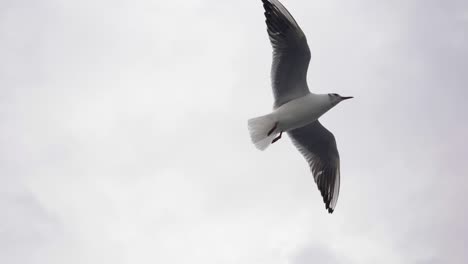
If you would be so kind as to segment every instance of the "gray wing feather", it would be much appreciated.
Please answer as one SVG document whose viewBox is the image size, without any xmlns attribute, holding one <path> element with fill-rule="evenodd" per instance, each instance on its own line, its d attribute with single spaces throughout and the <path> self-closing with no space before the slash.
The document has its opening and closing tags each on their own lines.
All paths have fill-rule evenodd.
<svg viewBox="0 0 468 264">
<path fill-rule="evenodd" d="M 309 93 L 306 79 L 309 62 L 311 57 L 310 52 L 305 35 L 294 19 L 284 6 L 278 0 L 262 0 L 265 11 L 267 30 L 273 50 L 273 59 L 271 73 L 272 85 L 275 101 L 274 105 L 277 107 L 289 101 L 305 95 Z"/>
<path fill-rule="evenodd" d="M 315 181 L 320 191 L 327 209 L 330 214 L 334 211 L 339 196 L 340 180 L 340 161 L 335 139 L 332 133 L 330 132 L 317 121 L 301 128 L 292 130 L 288 133 L 291 138 L 293 143 L 305 158 L 309 165 Z"/>
</svg>

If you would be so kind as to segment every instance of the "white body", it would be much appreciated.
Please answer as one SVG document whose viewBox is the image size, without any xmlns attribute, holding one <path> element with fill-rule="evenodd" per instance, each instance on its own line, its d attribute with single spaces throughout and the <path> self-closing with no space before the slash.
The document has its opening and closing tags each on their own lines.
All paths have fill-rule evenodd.
<svg viewBox="0 0 468 264">
<path fill-rule="evenodd" d="M 275 109 L 271 114 L 274 120 L 279 123 L 275 132 L 284 132 L 307 125 L 315 121 L 334 106 L 328 94 L 315 94 L 311 93 L 307 95 L 288 102 Z"/>
<path fill-rule="evenodd" d="M 337 98 L 332 98 L 327 94 L 316 94 L 310 93 L 302 97 L 290 101 L 277 108 L 271 113 L 267 115 L 254 118 L 248 120 L 248 127 L 252 141 L 258 149 L 263 150 L 267 148 L 275 137 L 280 133 L 289 131 L 301 127 L 305 126 L 315 121 L 339 102 Z M 272 130 L 275 126 L 277 128 Z"/>
</svg>

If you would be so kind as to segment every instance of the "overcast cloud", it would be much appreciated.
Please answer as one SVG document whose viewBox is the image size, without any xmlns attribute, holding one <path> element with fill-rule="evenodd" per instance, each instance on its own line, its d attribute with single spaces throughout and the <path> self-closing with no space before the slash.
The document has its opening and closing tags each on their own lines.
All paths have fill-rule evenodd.
<svg viewBox="0 0 468 264">
<path fill-rule="evenodd" d="M 465 202 L 468 185 L 468 117 L 468 2 L 464 0 L 402 0 L 390 1 L 282 0 L 306 33 L 312 54 L 308 80 L 312 91 L 322 93 L 334 92 L 356 97 L 338 106 L 320 120 L 335 134 L 341 156 L 342 180 L 340 198 L 334 215 L 326 213 L 322 200 L 304 159 L 286 137 L 265 152 L 256 151 L 249 138 L 245 120 L 270 111 L 273 102 L 269 81 L 271 49 L 267 36 L 261 1 L 172 0 L 67 1 L 61 0 L 2 0 L 0 9 L 0 263 L 16 264 L 107 263 L 301 264 L 314 263 L 416 263 L 468 263 L 468 206 Z"/>
</svg>

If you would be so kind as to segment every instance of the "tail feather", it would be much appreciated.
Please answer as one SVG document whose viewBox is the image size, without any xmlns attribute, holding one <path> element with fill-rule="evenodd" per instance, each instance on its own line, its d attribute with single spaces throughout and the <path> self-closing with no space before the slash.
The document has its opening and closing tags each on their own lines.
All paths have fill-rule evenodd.
<svg viewBox="0 0 468 264">
<path fill-rule="evenodd" d="M 271 130 L 275 127 L 276 122 L 274 118 L 270 115 L 263 116 L 257 117 L 248 120 L 248 127 L 251 139 L 254 145 L 259 149 L 263 151 L 271 144 L 273 139 L 275 138 L 278 133 L 278 129 Z M 271 132 L 270 135 L 267 134 Z"/>
</svg>

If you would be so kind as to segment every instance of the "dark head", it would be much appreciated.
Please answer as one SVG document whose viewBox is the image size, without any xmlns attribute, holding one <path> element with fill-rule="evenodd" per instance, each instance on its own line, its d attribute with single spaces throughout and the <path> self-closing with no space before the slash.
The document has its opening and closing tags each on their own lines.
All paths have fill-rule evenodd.
<svg viewBox="0 0 468 264">
<path fill-rule="evenodd" d="M 329 93 L 328 95 L 333 105 L 335 105 L 344 100 L 350 99 L 354 97 L 350 96 L 340 96 L 339 94 L 333 93 Z"/>
</svg>

